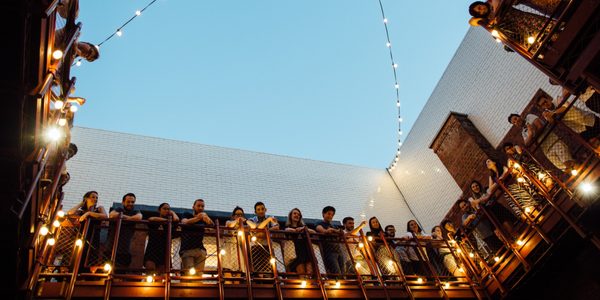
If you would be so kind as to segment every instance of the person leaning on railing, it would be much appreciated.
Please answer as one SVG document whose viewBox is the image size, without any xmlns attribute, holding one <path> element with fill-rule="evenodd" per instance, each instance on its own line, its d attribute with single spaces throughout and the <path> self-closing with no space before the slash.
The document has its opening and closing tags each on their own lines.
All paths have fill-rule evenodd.
<svg viewBox="0 0 600 300">
<path fill-rule="evenodd" d="M 194 268 L 196 275 L 201 276 L 203 272 L 207 255 L 207 251 L 203 244 L 204 232 L 204 228 L 205 226 L 214 224 L 205 211 L 205 201 L 202 199 L 196 199 L 192 205 L 193 214 L 187 213 L 183 215 L 181 223 L 187 226 L 181 233 L 181 244 L 179 254 L 181 258 L 182 270 L 189 271 Z M 189 273 L 193 275 L 193 271 Z"/>
<path fill-rule="evenodd" d="M 243 240 L 237 236 L 236 230 L 242 229 L 246 222 L 244 210 L 237 205 L 232 212 L 229 220 L 227 220 L 225 225 L 228 230 L 225 230 L 224 233 L 222 249 L 225 250 L 225 255 L 221 255 L 221 260 L 224 276 L 229 277 L 237 277 L 241 276 L 240 272 L 244 271 L 242 262 L 238 259 L 238 252 L 242 244 Z"/>
<path fill-rule="evenodd" d="M 89 256 L 88 251 L 92 251 L 97 256 L 101 256 L 100 249 L 100 233 L 101 229 L 99 221 L 93 222 L 91 220 L 99 220 L 106 219 L 108 216 L 105 209 L 102 205 L 98 205 L 98 192 L 94 191 L 87 191 L 83 197 L 83 201 L 75 205 L 75 206 L 68 210 L 67 214 L 78 217 L 77 222 L 83 222 L 87 220 L 90 224 L 88 230 L 85 234 L 86 242 L 81 253 L 86 257 Z M 83 259 L 81 265 L 82 268 L 85 263 Z"/>
<path fill-rule="evenodd" d="M 159 216 L 153 216 L 148 218 L 149 223 L 148 226 L 148 240 L 144 256 L 144 266 L 146 270 L 152 272 L 156 271 L 162 274 L 165 270 L 165 258 L 168 251 L 170 258 L 170 248 L 167 247 L 167 224 L 165 223 L 170 217 L 172 222 L 179 222 L 179 218 L 177 214 L 170 209 L 170 205 L 167 203 L 161 203 L 158 208 Z"/>
<path fill-rule="evenodd" d="M 330 274 L 342 274 L 345 266 L 343 251 L 337 237 L 343 230 L 335 228 L 332 222 L 336 211 L 334 207 L 330 206 L 325 206 L 322 211 L 323 220 L 316 224 L 316 231 L 319 233 L 331 236 L 321 236 L 321 241 L 322 250 L 324 257 L 324 262 L 326 270 Z"/>
<path fill-rule="evenodd" d="M 462 225 L 466 228 L 471 230 L 475 237 L 478 249 L 489 247 L 491 253 L 486 253 L 485 257 L 490 258 L 503 246 L 501 241 L 496 236 L 494 227 L 487 218 L 483 217 L 483 215 L 478 215 L 476 212 L 466 200 L 461 199 L 456 202 L 463 213 L 462 218 Z"/>
<path fill-rule="evenodd" d="M 441 243 L 436 245 L 433 249 L 434 253 L 440 257 L 443 264 L 449 273 L 455 276 L 460 276 L 462 275 L 459 270 L 459 266 L 455 259 L 455 258 L 451 251 L 447 246 L 446 243 Z M 444 239 L 441 226 L 437 225 L 431 229 L 432 236 L 432 240 L 440 241 L 444 241 Z M 438 270 L 439 274 L 444 274 L 443 270 Z"/>
<path fill-rule="evenodd" d="M 301 274 L 308 274 L 308 276 L 312 276 L 313 272 L 312 258 L 308 244 L 302 232 L 307 230 L 311 233 L 317 233 L 306 226 L 302 219 L 302 213 L 298 208 L 294 208 L 289 213 L 285 225 L 285 230 L 298 233 L 297 235 L 290 235 L 289 237 L 293 239 L 294 246 L 296 257 L 293 261 L 289 263 L 288 269 Z"/>
</svg>

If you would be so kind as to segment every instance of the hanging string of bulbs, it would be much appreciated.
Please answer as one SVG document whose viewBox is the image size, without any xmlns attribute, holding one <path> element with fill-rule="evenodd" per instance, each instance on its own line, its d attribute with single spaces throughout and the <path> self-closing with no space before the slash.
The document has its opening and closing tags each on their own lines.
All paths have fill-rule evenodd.
<svg viewBox="0 0 600 300">
<path fill-rule="evenodd" d="M 386 46 L 388 49 L 393 73 L 395 93 L 396 95 L 396 102 L 398 121 L 398 146 L 397 151 L 395 157 L 393 161 L 388 168 L 389 171 L 393 170 L 396 166 L 398 162 L 400 154 L 400 148 L 402 145 L 402 121 L 400 100 L 399 91 L 399 86 L 397 72 L 398 64 L 395 62 L 393 54 L 388 25 L 388 20 L 385 14 L 384 8 L 381 0 L 378 0 L 382 17 L 385 30 L 386 38 Z"/>
<path fill-rule="evenodd" d="M 158 0 L 151 0 L 146 6 L 139 10 L 136 10 L 133 16 L 131 17 L 120 26 L 113 32 L 107 36 L 104 40 L 97 44 L 96 43 L 96 47 L 100 48 L 103 44 L 107 42 L 115 36 L 120 37 L 123 35 L 123 31 L 124 27 L 125 27 L 136 18 L 140 16 L 144 11 L 154 4 Z M 75 63 L 76 66 L 80 66 L 82 63 L 82 58 L 79 58 Z"/>
</svg>

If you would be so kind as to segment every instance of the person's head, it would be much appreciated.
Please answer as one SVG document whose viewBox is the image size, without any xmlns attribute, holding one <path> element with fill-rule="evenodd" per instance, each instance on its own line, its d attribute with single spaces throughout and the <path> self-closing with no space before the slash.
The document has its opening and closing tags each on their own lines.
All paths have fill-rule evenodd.
<svg viewBox="0 0 600 300">
<path fill-rule="evenodd" d="M 71 158 L 75 155 L 76 155 L 78 151 L 78 147 L 74 143 L 70 143 L 68 148 L 67 155 L 67 160 L 69 160 Z"/>
<path fill-rule="evenodd" d="M 202 199 L 196 199 L 194 202 L 192 207 L 194 215 L 204 212 L 205 206 L 205 201 Z"/>
<path fill-rule="evenodd" d="M 241 217 L 245 217 L 245 216 L 244 212 L 242 208 L 238 206 L 236 206 L 233 210 L 231 215 L 231 219 L 234 220 Z"/>
<path fill-rule="evenodd" d="M 523 123 L 523 121 L 520 115 L 516 114 L 510 114 L 508 118 L 508 122 L 515 126 L 520 127 L 522 127 Z"/>
<path fill-rule="evenodd" d="M 417 220 L 411 220 L 407 222 L 407 232 L 415 233 L 415 234 L 423 232 L 419 225 L 416 221 Z"/>
<path fill-rule="evenodd" d="M 85 59 L 90 62 L 94 61 L 99 58 L 99 49 L 97 46 L 87 42 L 77 42 L 75 49 L 77 55 Z"/>
<path fill-rule="evenodd" d="M 124 208 L 124 209 L 129 211 L 134 209 L 135 201 L 136 203 L 136 198 L 135 194 L 131 193 L 126 193 L 122 198 L 122 204 Z"/>
<path fill-rule="evenodd" d="M 552 99 L 545 95 L 543 95 L 537 99 L 536 103 L 539 108 L 545 110 L 551 110 L 555 109 L 555 107 L 552 101 Z"/>
<path fill-rule="evenodd" d="M 486 2 L 481 1 L 477 1 L 472 3 L 469 7 L 469 14 L 474 17 L 477 18 L 484 18 L 488 17 L 492 10 L 490 4 Z"/>
<path fill-rule="evenodd" d="M 441 226 L 445 227 L 443 228 L 450 232 L 456 232 L 456 230 L 452 221 L 446 219 L 442 221 Z"/>
<path fill-rule="evenodd" d="M 436 239 L 443 239 L 442 229 L 441 226 L 439 226 L 437 225 L 433 227 L 431 231 L 432 237 Z"/>
<path fill-rule="evenodd" d="M 286 222 L 286 226 L 292 225 L 299 226 L 304 226 L 303 220 L 302 219 L 302 215 L 301 211 L 297 208 L 293 208 L 288 214 L 288 219 Z"/>
<path fill-rule="evenodd" d="M 259 201 L 255 203 L 254 208 L 255 214 L 259 217 L 265 217 L 267 210 L 265 204 L 262 202 Z"/>
<path fill-rule="evenodd" d="M 158 208 L 159 213 L 160 217 L 166 218 L 167 217 L 170 215 L 170 210 L 171 212 L 170 205 L 167 203 L 161 203 Z"/>
<path fill-rule="evenodd" d="M 84 205 L 84 209 L 90 210 L 88 209 L 91 207 L 93 207 L 97 205 L 98 199 L 98 193 L 95 191 L 89 191 L 84 194 L 83 199 Z"/>
<path fill-rule="evenodd" d="M 385 232 L 388 237 L 395 237 L 396 230 L 394 226 L 395 225 L 387 225 L 385 228 Z"/>
<path fill-rule="evenodd" d="M 462 199 L 457 202 L 457 203 L 460 209 L 463 213 L 468 212 L 470 209 L 470 205 L 466 200 Z"/>
<path fill-rule="evenodd" d="M 473 194 L 478 194 L 482 192 L 482 186 L 480 182 L 476 180 L 474 180 L 470 183 L 470 187 Z"/>
<path fill-rule="evenodd" d="M 513 155 L 517 152 L 516 151 L 514 146 L 515 145 L 509 142 L 505 142 L 502 147 L 503 151 L 508 155 Z"/>
<path fill-rule="evenodd" d="M 334 207 L 330 206 L 323 207 L 322 214 L 324 221 L 329 222 L 331 222 L 332 221 L 336 211 Z"/>
<path fill-rule="evenodd" d="M 380 230 L 381 228 L 380 223 L 377 218 L 377 217 L 374 216 L 369 219 L 369 226 L 371 230 L 371 231 L 376 230 Z"/>
<path fill-rule="evenodd" d="M 350 217 L 345 217 L 342 222 L 345 230 L 347 231 L 351 231 L 354 229 L 355 225 L 354 218 Z"/>
</svg>

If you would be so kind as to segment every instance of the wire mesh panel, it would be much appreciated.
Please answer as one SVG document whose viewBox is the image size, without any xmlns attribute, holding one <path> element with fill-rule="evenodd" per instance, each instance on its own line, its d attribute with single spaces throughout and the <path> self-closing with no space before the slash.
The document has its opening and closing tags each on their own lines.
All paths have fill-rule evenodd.
<svg viewBox="0 0 600 300">
<path fill-rule="evenodd" d="M 349 259 L 351 254 L 345 244 L 346 243 L 345 238 L 341 235 L 319 234 L 312 234 L 313 239 L 312 242 L 314 246 L 318 245 L 318 251 L 315 252 L 319 265 L 318 267 L 322 277 L 328 279 L 332 279 L 349 278 L 348 275 L 355 274 L 357 272 L 348 270 L 352 269 L 349 267 L 353 265 Z"/>
<path fill-rule="evenodd" d="M 55 234 L 55 244 L 52 248 L 48 258 L 46 271 L 64 273 L 72 271 L 73 257 L 75 249 L 75 242 L 79 236 L 79 226 L 71 223 L 67 220 L 58 228 Z"/>
<path fill-rule="evenodd" d="M 227 230 L 222 227 L 218 230 L 222 230 L 220 234 L 221 239 L 220 242 L 220 250 L 222 269 L 225 277 L 242 277 L 246 270 L 245 265 L 245 260 L 243 250 L 243 236 L 238 235 L 238 231 L 234 230 Z"/>
<path fill-rule="evenodd" d="M 346 236 L 346 243 L 348 246 L 348 252 L 343 252 L 349 254 L 344 257 L 344 259 L 346 262 L 345 268 L 349 274 L 355 274 L 357 273 L 365 278 L 369 278 L 376 275 L 371 271 L 376 269 L 375 265 L 369 260 L 366 252 L 365 245 L 361 240 L 363 239 L 359 236 Z"/>
<path fill-rule="evenodd" d="M 266 237 L 267 230 L 257 229 L 255 230 L 249 230 L 246 237 L 247 239 L 250 251 L 249 256 L 252 269 L 253 273 L 258 275 L 261 277 L 273 277 L 273 267 L 271 263 L 271 254 Z"/>
<path fill-rule="evenodd" d="M 103 221 L 91 219 L 87 220 L 91 222 L 86 236 L 85 243 L 87 251 L 84 251 L 83 255 L 85 255 L 82 263 L 85 268 L 89 268 L 90 271 L 94 271 L 99 267 L 103 265 L 110 260 L 110 256 L 112 248 L 112 240 L 108 240 L 110 230 L 108 225 L 114 225 L 114 221 Z"/>
<path fill-rule="evenodd" d="M 310 251 L 309 245 L 306 238 L 306 234 L 302 231 L 281 231 L 280 233 L 271 233 L 271 240 L 276 261 L 277 261 L 277 270 L 280 275 L 283 274 L 286 276 L 296 274 L 303 277 L 312 276 L 315 269 Z"/>
</svg>

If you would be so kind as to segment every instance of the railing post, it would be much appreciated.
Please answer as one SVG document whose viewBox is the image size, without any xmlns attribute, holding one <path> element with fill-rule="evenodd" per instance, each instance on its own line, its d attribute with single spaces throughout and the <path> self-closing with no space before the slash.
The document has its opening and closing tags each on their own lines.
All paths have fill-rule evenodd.
<svg viewBox="0 0 600 300">
<path fill-rule="evenodd" d="M 81 238 L 84 243 L 79 247 L 76 246 L 76 250 L 74 252 L 74 260 L 72 274 L 65 294 L 67 299 L 71 299 L 74 290 L 74 286 L 76 283 L 78 275 L 82 257 L 84 254 L 83 250 L 86 249 L 85 244 L 87 243 L 89 230 L 91 226 L 92 220 L 91 218 L 87 218 L 83 228 L 83 233 Z M 100 223 L 97 225 L 100 226 Z M 89 248 L 88 249 L 89 252 Z"/>
<path fill-rule="evenodd" d="M 323 299 L 326 300 L 328 299 L 327 293 L 321 278 L 318 261 L 314 252 L 313 245 L 310 234 L 305 228 L 304 232 L 306 236 L 307 240 L 307 245 L 310 251 L 313 267 L 313 272 L 315 277 L 316 275 L 317 283 L 322 293 Z"/>
<path fill-rule="evenodd" d="M 265 236 L 270 255 L 269 262 L 271 265 L 273 272 L 274 282 L 278 298 L 279 300 L 283 299 L 283 297 L 281 289 L 280 282 L 277 270 L 277 260 L 273 250 L 272 243 L 270 237 L 270 232 L 268 228 L 267 228 L 262 229 L 265 231 Z M 275 262 L 273 263 L 270 262 L 271 259 L 275 259 Z"/>
</svg>

